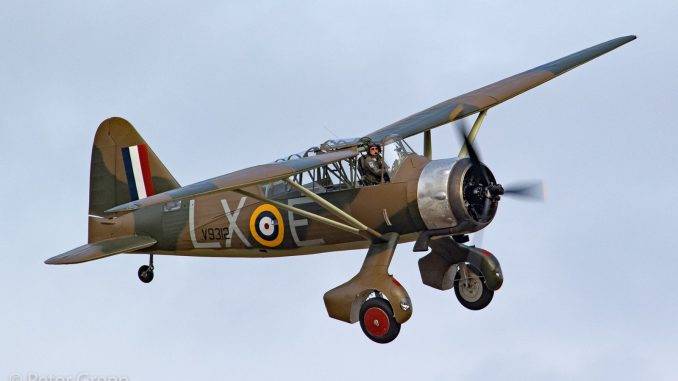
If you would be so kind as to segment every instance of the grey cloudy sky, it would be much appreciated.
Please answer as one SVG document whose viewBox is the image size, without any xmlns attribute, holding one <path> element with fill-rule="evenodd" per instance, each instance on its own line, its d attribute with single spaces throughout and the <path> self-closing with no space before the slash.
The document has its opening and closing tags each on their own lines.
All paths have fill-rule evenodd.
<svg viewBox="0 0 678 381">
<path fill-rule="evenodd" d="M 0 378 L 13 374 L 70 375 L 81 373 L 128 376 L 131 380 L 183 380 L 216 376 L 242 380 L 267 378 L 343 380 L 371 377 L 438 379 L 475 378 L 561 380 L 606 378 L 676 380 L 678 349 L 675 234 L 676 144 L 675 107 L 678 85 L 678 6 L 675 1 L 284 2 L 4 1 L 0 10 L 0 105 L 2 200 L 0 255 Z M 332 138 L 328 129 L 341 136 L 359 136 L 448 98 L 603 41 L 635 33 L 639 39 L 490 111 L 479 139 L 484 159 L 502 182 L 541 177 L 548 186 L 548 201 L 542 205 L 505 200 L 483 243 L 500 259 L 507 280 L 489 307 L 477 313 L 463 309 L 452 294 L 422 286 L 411 243 L 399 246 L 391 270 L 411 293 L 415 312 L 396 341 L 383 347 L 366 340 L 358 327 L 327 318 L 322 293 L 350 278 L 359 269 L 364 253 L 357 251 L 272 260 L 157 257 L 155 282 L 142 286 L 135 273 L 146 257 L 126 255 L 75 266 L 49 267 L 42 260 L 85 243 L 90 147 L 98 123 L 115 114 L 131 121 L 182 184 L 272 160 Z M 434 132 L 434 157 L 453 157 L 459 146 L 449 125 Z"/>
</svg>

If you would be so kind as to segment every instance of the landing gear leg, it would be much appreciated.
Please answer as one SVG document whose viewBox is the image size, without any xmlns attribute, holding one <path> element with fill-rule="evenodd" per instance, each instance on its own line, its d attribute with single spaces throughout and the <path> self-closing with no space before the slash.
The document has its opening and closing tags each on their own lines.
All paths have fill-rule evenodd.
<svg viewBox="0 0 678 381">
<path fill-rule="evenodd" d="M 153 269 L 154 271 L 153 260 L 153 256 L 151 253 L 149 261 L 149 265 L 144 265 L 139 268 L 138 272 L 138 276 L 140 280 L 144 283 L 149 283 L 153 280 L 154 274 Z"/>
<path fill-rule="evenodd" d="M 373 242 L 369 249 L 360 271 L 349 281 L 327 292 L 324 296 L 325 305 L 330 317 L 350 323 L 359 322 L 364 333 L 369 339 L 379 343 L 387 343 L 392 341 L 398 336 L 401 327 L 412 315 L 412 303 L 405 289 L 388 271 L 399 237 L 397 233 L 384 233 L 383 241 Z"/>
</svg>

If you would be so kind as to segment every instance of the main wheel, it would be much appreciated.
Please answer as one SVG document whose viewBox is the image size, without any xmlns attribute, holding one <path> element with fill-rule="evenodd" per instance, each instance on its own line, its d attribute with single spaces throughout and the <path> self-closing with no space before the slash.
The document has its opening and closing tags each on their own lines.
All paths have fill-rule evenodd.
<svg viewBox="0 0 678 381">
<path fill-rule="evenodd" d="M 139 268 L 138 272 L 138 276 L 140 280 L 144 283 L 150 283 L 153 279 L 154 275 L 153 270 L 150 266 L 146 265 L 143 265 Z"/>
<path fill-rule="evenodd" d="M 462 278 L 463 272 L 461 268 L 456 274 L 454 281 L 454 288 L 456 296 L 460 303 L 465 307 L 471 310 L 479 310 L 485 308 L 491 301 L 493 297 L 494 291 L 490 289 L 486 286 L 481 273 L 471 266 L 466 266 L 468 276 L 466 279 Z"/>
<path fill-rule="evenodd" d="M 370 339 L 378 343 L 388 343 L 394 340 L 399 335 L 401 324 L 395 320 L 392 309 L 388 301 L 380 297 L 376 297 L 366 300 L 362 305 L 360 311 L 360 325 L 365 335 Z"/>
</svg>

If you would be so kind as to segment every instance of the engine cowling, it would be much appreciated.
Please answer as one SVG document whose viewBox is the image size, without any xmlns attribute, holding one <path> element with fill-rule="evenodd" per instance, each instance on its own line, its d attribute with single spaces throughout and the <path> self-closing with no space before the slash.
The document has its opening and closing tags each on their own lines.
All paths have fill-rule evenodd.
<svg viewBox="0 0 678 381">
<path fill-rule="evenodd" d="M 490 223 L 496 214 L 499 197 L 494 191 L 495 187 L 501 189 L 490 170 L 486 166 L 479 164 L 474 165 L 468 158 L 452 158 L 430 161 L 423 169 L 418 180 L 417 195 L 417 201 L 419 212 L 427 228 L 431 230 L 449 228 L 452 234 L 461 234 L 470 233 L 480 230 Z"/>
</svg>

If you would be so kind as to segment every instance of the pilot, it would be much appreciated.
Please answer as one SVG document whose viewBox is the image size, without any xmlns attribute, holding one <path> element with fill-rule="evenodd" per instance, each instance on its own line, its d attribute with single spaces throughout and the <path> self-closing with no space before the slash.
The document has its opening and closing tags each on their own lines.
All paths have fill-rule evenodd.
<svg viewBox="0 0 678 381">
<path fill-rule="evenodd" d="M 364 185 L 375 185 L 382 182 L 382 175 L 385 182 L 391 181 L 387 172 L 389 168 L 384 162 L 380 154 L 381 152 L 381 148 L 379 144 L 374 143 L 370 143 L 368 147 L 368 154 L 359 158 L 359 169 L 363 176 L 362 181 Z"/>
</svg>

